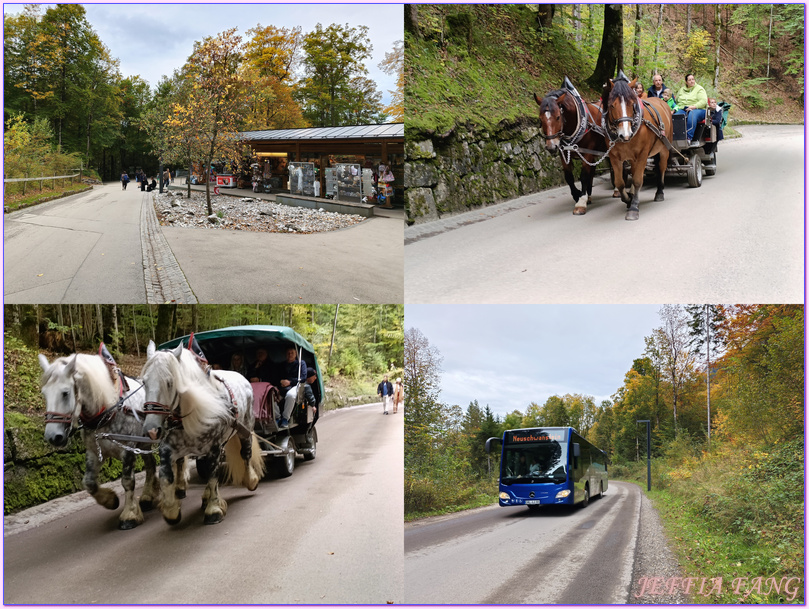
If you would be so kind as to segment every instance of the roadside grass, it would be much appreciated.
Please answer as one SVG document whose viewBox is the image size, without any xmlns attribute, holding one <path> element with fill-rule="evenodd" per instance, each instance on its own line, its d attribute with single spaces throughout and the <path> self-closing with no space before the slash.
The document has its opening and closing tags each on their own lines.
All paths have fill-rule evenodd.
<svg viewBox="0 0 809 609">
<path fill-rule="evenodd" d="M 698 578 L 692 592 L 692 602 L 710 604 L 804 604 L 804 455 L 803 438 L 756 449 L 717 443 L 712 452 L 673 455 L 652 461 L 652 491 L 647 494 L 659 512 L 684 576 Z M 613 466 L 613 477 L 637 483 L 646 494 L 646 463 Z M 710 578 L 722 578 L 721 589 L 709 594 L 716 584 Z M 702 577 L 707 581 L 701 594 Z"/>
<path fill-rule="evenodd" d="M 56 184 L 55 188 L 47 184 L 47 178 L 42 186 L 42 190 L 37 189 L 33 190 L 34 187 L 30 187 L 25 194 L 18 192 L 10 192 L 8 187 L 4 197 L 4 207 L 9 211 L 14 211 L 87 190 L 93 187 L 82 183 L 68 184 Z"/>
<path fill-rule="evenodd" d="M 464 488 L 461 494 L 451 499 L 449 503 L 441 505 L 436 504 L 429 508 L 415 509 L 408 509 L 408 501 L 405 502 L 405 523 L 428 517 L 455 513 L 475 508 L 497 504 L 497 486 L 492 490 L 490 482 L 473 484 Z"/>
</svg>

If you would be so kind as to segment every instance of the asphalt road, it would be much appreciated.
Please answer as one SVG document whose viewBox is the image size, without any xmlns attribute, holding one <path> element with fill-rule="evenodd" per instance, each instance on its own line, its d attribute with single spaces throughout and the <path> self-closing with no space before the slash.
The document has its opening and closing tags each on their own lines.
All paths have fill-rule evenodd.
<svg viewBox="0 0 809 609">
<path fill-rule="evenodd" d="M 222 487 L 229 510 L 223 523 L 204 526 L 200 503 L 202 488 L 194 475 L 184 504 L 181 524 L 170 528 L 156 511 L 146 513 L 146 523 L 131 531 L 117 531 L 118 511 L 108 511 L 84 500 L 85 492 L 70 498 L 75 509 L 42 507 L 6 520 L 4 544 L 4 603 L 9 604 L 380 604 L 403 602 L 403 415 L 383 416 L 379 403 L 328 413 L 317 424 L 319 438 L 317 458 L 309 463 L 298 460 L 292 477 L 285 479 L 264 479 L 254 493 L 235 487 Z"/>
<path fill-rule="evenodd" d="M 110 183 L 89 191 L 9 214 L 4 216 L 4 294 L 6 303 L 115 303 L 120 304 L 161 303 L 174 297 L 187 282 L 190 298 L 181 302 L 220 303 L 390 303 L 403 301 L 403 222 L 398 218 L 374 217 L 354 227 L 322 234 L 298 235 L 203 230 L 152 226 L 141 209 L 152 201 L 132 185 L 124 192 L 118 183 Z M 155 274 L 163 274 L 164 293 L 172 295 L 152 299 L 146 295 Z"/>
<path fill-rule="evenodd" d="M 689 188 L 684 177 L 666 176 L 665 202 L 653 202 L 654 186 L 648 179 L 640 195 L 640 221 L 625 222 L 625 205 L 612 197 L 608 181 L 602 177 L 594 183 L 593 203 L 585 216 L 573 216 L 573 201 L 566 186 L 405 230 L 405 303 L 689 303 L 693 302 L 778 303 L 803 303 L 804 271 L 804 155 L 803 126 L 747 126 L 739 129 L 744 137 L 719 143 L 717 175 L 704 178 L 701 188 Z"/>
<path fill-rule="evenodd" d="M 124 192 L 119 183 L 95 187 L 90 191 L 4 215 L 4 303 L 112 303 L 129 304 L 146 302 L 142 257 L 140 226 L 142 193 L 132 185 Z"/>
<path fill-rule="evenodd" d="M 594 499 L 587 508 L 571 510 L 563 507 L 547 506 L 533 513 L 527 507 L 503 508 L 498 506 L 410 523 L 405 526 L 405 603 L 413 604 L 626 604 L 629 596 L 640 511 L 640 489 L 635 485 L 611 482 L 603 498 Z"/>
</svg>

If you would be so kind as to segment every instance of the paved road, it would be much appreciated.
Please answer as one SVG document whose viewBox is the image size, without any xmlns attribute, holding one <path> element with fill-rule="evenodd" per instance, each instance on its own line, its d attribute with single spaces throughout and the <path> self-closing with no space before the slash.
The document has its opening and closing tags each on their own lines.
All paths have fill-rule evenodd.
<svg viewBox="0 0 809 609">
<path fill-rule="evenodd" d="M 5 215 L 4 220 L 4 294 L 6 303 L 108 303 L 129 304 L 146 302 L 140 230 L 142 193 L 132 186 L 124 192 L 117 183 L 96 187 L 90 191 Z"/>
<path fill-rule="evenodd" d="M 147 512 L 145 524 L 131 531 L 117 531 L 117 513 L 79 500 L 77 510 L 31 510 L 6 522 L 4 544 L 4 602 L 14 604 L 348 604 L 382 604 L 403 602 L 403 416 L 382 416 L 379 403 L 326 414 L 318 423 L 318 458 L 310 462 L 297 461 L 294 474 L 288 479 L 265 479 L 253 494 L 241 488 L 222 487 L 229 505 L 226 519 L 218 525 L 203 525 L 200 504 L 202 485 L 193 483 L 183 504 L 183 519 L 177 527 L 169 527 L 157 512 Z"/>
<path fill-rule="evenodd" d="M 124 304 L 176 302 L 181 303 L 334 303 L 387 303 L 403 301 L 403 223 L 399 218 L 376 217 L 348 229 L 313 235 L 296 235 L 184 229 L 158 226 L 151 203 L 151 194 L 142 193 L 133 186 L 123 192 L 117 182 L 96 187 L 92 190 L 4 216 L 4 294 L 6 303 L 111 303 Z"/>
<path fill-rule="evenodd" d="M 567 186 L 427 225 L 411 227 L 405 230 L 405 303 L 689 303 L 694 302 L 803 303 L 804 241 L 803 126 L 749 126 L 739 129 L 745 137 L 720 143 L 717 175 L 704 178 L 702 188 L 690 189 L 684 178 L 667 176 L 664 202 L 653 203 L 654 186 L 647 184 L 640 194 L 640 221 L 625 222 L 625 206 L 612 196 L 606 179 L 595 182 L 594 202 L 585 216 L 572 216 L 573 203 Z"/>
<path fill-rule="evenodd" d="M 626 604 L 629 595 L 640 511 L 640 489 L 635 485 L 611 482 L 603 498 L 594 499 L 587 508 L 572 510 L 550 505 L 532 513 L 528 508 L 503 508 L 496 506 L 450 516 L 429 519 L 405 525 L 405 603 L 414 604 Z"/>
</svg>

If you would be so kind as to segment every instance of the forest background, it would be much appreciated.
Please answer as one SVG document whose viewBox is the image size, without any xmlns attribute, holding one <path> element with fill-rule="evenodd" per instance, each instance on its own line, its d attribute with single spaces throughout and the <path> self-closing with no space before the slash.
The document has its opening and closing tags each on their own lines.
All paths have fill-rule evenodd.
<svg viewBox="0 0 809 609">
<path fill-rule="evenodd" d="M 637 76 L 647 89 L 655 72 L 663 74 L 664 83 L 676 93 L 690 71 L 710 95 L 733 104 L 730 121 L 802 122 L 804 97 L 804 7 L 798 4 L 568 4 L 416 5 L 405 6 L 405 93 L 407 101 L 406 137 L 413 142 L 433 134 L 442 134 L 468 122 L 489 129 L 504 121 L 512 123 L 521 117 L 536 116 L 535 92 L 541 96 L 559 87 L 566 74 L 586 99 L 598 100 L 602 84 L 621 69 L 631 78 Z"/>
<path fill-rule="evenodd" d="M 44 353 L 50 362 L 56 357 L 76 352 L 97 353 L 100 341 L 104 341 L 123 371 L 133 377 L 138 376 L 146 359 L 146 347 L 151 339 L 157 344 L 188 333 L 238 325 L 264 324 L 290 326 L 309 341 L 315 349 L 326 389 L 323 410 L 376 401 L 376 387 L 385 373 L 394 378 L 402 374 L 403 350 L 403 305 L 102 305 L 5 305 L 4 318 L 4 507 L 6 514 L 82 489 L 84 446 L 76 437 L 65 449 L 56 449 L 44 441 L 44 401 L 40 393 L 41 369 L 36 355 Z M 120 461 L 106 460 L 102 470 L 104 481 L 120 477 Z"/>
<path fill-rule="evenodd" d="M 119 63 L 93 29 L 82 5 L 60 4 L 43 9 L 38 5 L 26 5 L 22 13 L 4 16 L 4 112 L 5 178 L 65 175 L 80 167 L 90 175 L 103 180 L 117 179 L 124 170 L 133 175 L 137 168 L 155 176 L 161 162 L 182 168 L 238 159 L 243 152 L 236 138 L 237 131 L 379 123 L 403 118 L 402 76 L 403 42 L 395 41 L 379 68 L 397 76 L 397 91 L 391 91 L 391 103 L 385 107 L 375 81 L 369 78 L 366 64 L 372 50 L 367 26 L 317 25 L 314 30 L 257 25 L 241 36 L 233 28 L 196 42 L 187 62 L 152 87 L 139 76 L 121 77 Z M 24 185 L 6 188 L 6 205 L 22 194 Z"/>
<path fill-rule="evenodd" d="M 497 503 L 499 454 L 485 454 L 485 439 L 502 436 L 504 429 L 547 426 L 572 426 L 610 456 L 609 477 L 637 482 L 646 489 L 646 429 L 637 420 L 652 421 L 652 499 L 661 513 L 684 572 L 690 576 L 765 577 L 802 576 L 804 537 L 804 312 L 802 305 L 695 305 L 686 307 L 665 305 L 660 312 L 661 325 L 645 338 L 645 350 L 630 362 L 611 399 L 596 403 L 594 397 L 579 393 L 551 396 L 543 403 L 532 402 L 526 395 L 526 408 L 498 417 L 471 394 L 466 408 L 440 401 L 441 354 L 417 328 L 405 329 L 405 514 L 407 519 Z M 776 593 L 768 595 L 752 594 L 745 602 L 787 602 Z M 735 602 L 739 599 L 719 595 L 708 602 Z M 707 414 L 708 402 L 711 414 L 710 437 Z"/>
</svg>

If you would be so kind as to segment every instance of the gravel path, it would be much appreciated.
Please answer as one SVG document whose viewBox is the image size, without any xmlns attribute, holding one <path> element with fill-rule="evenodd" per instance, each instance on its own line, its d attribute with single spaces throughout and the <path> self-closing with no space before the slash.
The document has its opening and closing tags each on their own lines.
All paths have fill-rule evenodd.
<svg viewBox="0 0 809 609">
<path fill-rule="evenodd" d="M 659 514 L 645 494 L 641 494 L 640 521 L 632 580 L 633 583 L 629 600 L 629 604 L 689 604 L 689 597 L 683 593 L 681 585 L 675 585 L 673 592 L 668 592 L 672 582 L 679 582 L 670 578 L 683 578 L 679 564 L 669 547 L 669 542 L 662 525 Z M 654 587 L 655 594 L 651 593 L 652 587 L 651 578 L 660 578 L 658 585 Z M 635 597 L 643 592 L 640 597 Z"/>
<path fill-rule="evenodd" d="M 363 216 L 285 205 L 259 199 L 211 195 L 211 201 L 214 215 L 209 218 L 204 193 L 192 192 L 191 199 L 186 199 L 180 191 L 172 190 L 167 193 L 155 195 L 155 209 L 160 225 L 167 226 L 212 229 L 225 229 L 258 232 L 291 233 L 308 233 L 327 232 L 356 225 L 365 220 Z"/>
</svg>

